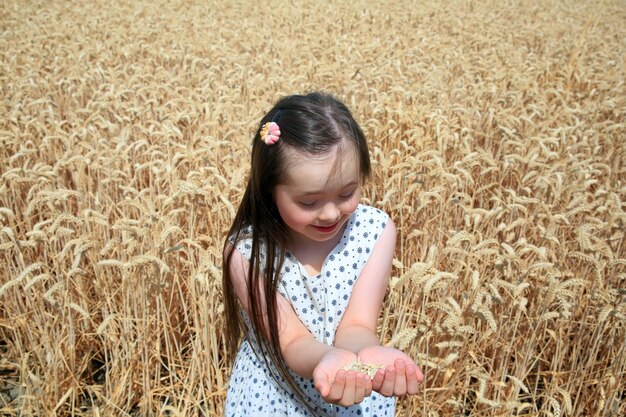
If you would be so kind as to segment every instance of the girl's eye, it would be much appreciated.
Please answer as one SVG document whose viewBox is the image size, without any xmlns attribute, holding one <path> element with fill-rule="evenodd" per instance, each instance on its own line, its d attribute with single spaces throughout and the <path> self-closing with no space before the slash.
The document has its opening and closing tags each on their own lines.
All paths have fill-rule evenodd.
<svg viewBox="0 0 626 417">
<path fill-rule="evenodd" d="M 304 207 L 309 208 L 313 207 L 316 203 L 317 202 L 300 202 L 299 204 Z"/>
<path fill-rule="evenodd" d="M 344 199 L 349 199 L 354 195 L 355 191 L 353 191 L 347 194 L 339 196 Z"/>
</svg>

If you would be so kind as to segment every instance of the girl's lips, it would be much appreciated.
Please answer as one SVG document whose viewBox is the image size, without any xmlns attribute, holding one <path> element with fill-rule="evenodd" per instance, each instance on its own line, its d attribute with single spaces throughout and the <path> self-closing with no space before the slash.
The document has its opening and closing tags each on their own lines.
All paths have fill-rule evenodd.
<svg viewBox="0 0 626 417">
<path fill-rule="evenodd" d="M 313 225 L 312 227 L 319 231 L 323 233 L 329 233 L 334 231 L 339 223 L 340 222 L 336 222 L 336 223 L 330 226 L 322 227 L 324 226 L 317 226 Z"/>
</svg>

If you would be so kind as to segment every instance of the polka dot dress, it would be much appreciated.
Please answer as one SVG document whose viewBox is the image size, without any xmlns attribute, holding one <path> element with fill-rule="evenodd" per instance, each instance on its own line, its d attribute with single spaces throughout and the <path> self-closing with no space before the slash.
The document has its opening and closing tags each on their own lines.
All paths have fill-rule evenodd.
<svg viewBox="0 0 626 417">
<path fill-rule="evenodd" d="M 278 290 L 292 305 L 298 316 L 318 341 L 332 346 L 337 328 L 348 305 L 352 289 L 389 219 L 386 213 L 372 207 L 359 205 L 348 221 L 340 241 L 325 259 L 320 274 L 314 277 L 308 276 L 306 270 L 291 253 L 287 252 L 285 261 L 281 271 L 281 282 Z M 332 405 L 325 402 L 314 387 L 313 381 L 293 374 L 295 380 L 310 401 L 315 414 L 311 413 L 291 391 L 275 383 L 266 367 L 261 355 L 255 354 L 260 348 L 250 332 L 240 347 L 234 364 L 228 391 L 225 416 L 229 417 L 292 416 L 347 416 L 394 417 L 396 399 L 384 397 L 375 392 L 361 403 L 348 407 Z M 250 239 L 243 239 L 235 246 L 246 258 L 250 258 Z M 251 328 L 250 320 L 242 310 L 245 323 Z"/>
</svg>

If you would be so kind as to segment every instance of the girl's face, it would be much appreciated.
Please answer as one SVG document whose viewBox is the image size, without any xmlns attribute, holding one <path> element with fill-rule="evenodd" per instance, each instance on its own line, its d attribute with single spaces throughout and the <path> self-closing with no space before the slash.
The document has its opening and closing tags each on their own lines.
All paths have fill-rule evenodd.
<svg viewBox="0 0 626 417">
<path fill-rule="evenodd" d="M 296 243 L 303 240 L 321 242 L 331 240 L 342 232 L 348 219 L 356 209 L 360 198 L 360 189 L 361 179 L 358 160 L 353 153 L 344 148 L 335 147 L 328 156 L 314 157 L 289 149 L 288 158 L 297 162 L 291 163 L 285 174 L 283 183 L 276 186 L 274 196 L 277 207 L 284 222 L 290 229 L 293 238 Z"/>
</svg>

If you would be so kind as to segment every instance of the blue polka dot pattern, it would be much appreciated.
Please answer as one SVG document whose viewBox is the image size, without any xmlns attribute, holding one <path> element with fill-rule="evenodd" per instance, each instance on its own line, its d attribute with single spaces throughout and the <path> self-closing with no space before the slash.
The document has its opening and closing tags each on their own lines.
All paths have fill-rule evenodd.
<svg viewBox="0 0 626 417">
<path fill-rule="evenodd" d="M 281 273 L 281 280 L 278 290 L 291 304 L 300 319 L 318 341 L 332 345 L 338 325 L 348 305 L 353 286 L 356 282 L 389 218 L 386 213 L 372 207 L 360 205 L 350 218 L 340 241 L 327 256 L 319 275 L 310 277 L 294 255 L 288 252 Z M 249 333 L 239 350 L 233 368 L 227 396 L 225 415 L 229 417 L 278 416 L 312 417 L 311 413 L 292 393 L 274 382 L 260 355 L 254 353 L 260 349 L 253 335 Z M 320 415 L 348 417 L 348 416 L 393 417 L 395 413 L 395 399 L 384 397 L 374 393 L 359 404 L 349 407 L 333 406 L 325 403 L 314 388 L 313 381 L 293 374 L 295 380 L 310 401 L 310 405 L 318 410 Z M 246 258 L 250 258 L 250 239 L 244 239 L 235 246 Z M 242 310 L 244 320 L 249 327 L 251 321 Z M 244 234 L 251 231 L 243 230 Z"/>
</svg>

